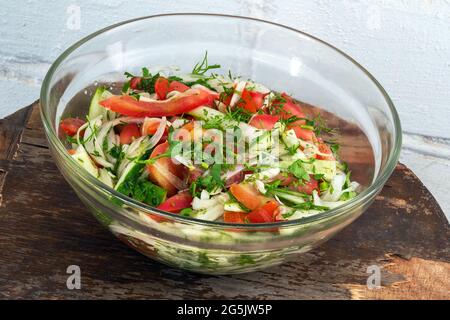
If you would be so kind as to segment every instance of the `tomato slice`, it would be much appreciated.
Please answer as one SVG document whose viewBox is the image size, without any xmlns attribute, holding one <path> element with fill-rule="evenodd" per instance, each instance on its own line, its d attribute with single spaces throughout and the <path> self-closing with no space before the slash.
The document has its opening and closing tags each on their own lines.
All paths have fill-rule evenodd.
<svg viewBox="0 0 450 320">
<path fill-rule="evenodd" d="M 286 173 L 280 173 L 273 179 L 276 180 L 280 180 L 280 185 L 283 186 L 288 186 L 292 184 L 292 183 L 296 181 L 296 178 L 293 176 L 289 174 L 289 175 L 284 174 Z"/>
<path fill-rule="evenodd" d="M 184 92 L 191 88 L 190 87 L 180 82 L 176 81 L 172 81 L 169 86 L 169 92 L 176 91 L 180 92 Z"/>
<path fill-rule="evenodd" d="M 131 77 L 130 84 L 130 88 L 135 90 L 136 88 L 137 90 L 141 82 L 142 78 L 140 77 L 133 77 L 132 79 Z"/>
<path fill-rule="evenodd" d="M 184 173 L 182 165 L 176 163 L 169 157 L 162 157 L 157 159 L 154 164 L 148 164 L 147 169 L 149 173 L 149 179 L 166 190 L 169 196 L 176 194 L 177 190 L 176 185 L 175 187 L 171 181 L 171 174 L 173 177 L 173 179 L 181 179 Z M 167 151 L 169 147 L 169 145 L 167 141 L 155 147 L 149 158 L 154 158 Z"/>
<path fill-rule="evenodd" d="M 104 107 L 118 113 L 129 116 L 142 117 L 152 117 L 173 116 L 185 113 L 198 107 L 204 105 L 212 105 L 213 101 L 219 97 L 218 93 L 212 91 L 208 91 L 200 89 L 190 89 L 182 93 L 166 100 L 154 101 L 139 101 L 132 97 L 127 95 L 117 96 L 113 96 L 99 103 Z"/>
<path fill-rule="evenodd" d="M 141 133 L 140 129 L 137 124 L 133 123 L 124 126 L 120 132 L 119 139 L 120 137 L 120 143 L 123 144 L 129 144 L 136 138 L 140 137 Z"/>
<path fill-rule="evenodd" d="M 272 104 L 272 108 L 271 113 L 279 115 L 284 119 L 288 119 L 294 116 L 300 118 L 305 118 L 305 113 L 301 110 L 301 106 L 294 101 L 290 96 L 285 93 L 282 93 L 281 96 L 282 97 L 284 101 L 278 100 L 273 101 Z"/>
<path fill-rule="evenodd" d="M 292 123 L 288 126 L 288 129 L 290 129 L 294 130 L 295 134 L 296 134 L 297 138 L 301 139 L 305 141 L 316 142 L 317 140 L 316 136 L 313 130 L 311 130 L 307 128 L 302 128 L 301 126 L 305 125 L 306 121 L 304 120 L 299 120 Z"/>
<path fill-rule="evenodd" d="M 164 100 L 166 98 L 167 94 L 169 91 L 169 80 L 163 77 L 159 77 L 155 82 L 154 88 L 155 86 L 155 91 L 157 95 L 160 100 Z"/>
<path fill-rule="evenodd" d="M 257 114 L 253 116 L 249 122 L 250 125 L 257 128 L 262 129 L 271 130 L 280 119 L 280 117 L 275 115 L 259 114 Z"/>
<path fill-rule="evenodd" d="M 253 113 L 257 112 L 263 105 L 265 94 L 259 92 L 253 91 L 251 91 L 244 89 L 241 95 L 241 99 L 236 105 L 241 108 L 243 108 Z"/>
<path fill-rule="evenodd" d="M 241 212 L 237 212 L 225 211 L 223 216 L 224 222 L 229 223 L 246 223 L 246 221 L 247 213 Z"/>
<path fill-rule="evenodd" d="M 86 122 L 84 120 L 77 118 L 66 118 L 60 122 L 59 130 L 62 131 L 69 136 L 73 136 L 77 133 L 78 129 Z"/>
<path fill-rule="evenodd" d="M 319 185 L 317 180 L 315 179 L 310 175 L 310 180 L 308 181 L 304 181 L 304 184 L 300 185 L 296 187 L 297 191 L 305 193 L 311 195 L 313 192 L 313 190 L 319 190 Z"/>
<path fill-rule="evenodd" d="M 252 223 L 264 223 L 275 222 L 276 220 L 276 215 L 275 213 L 279 206 L 277 202 L 275 201 L 269 201 L 261 207 L 254 210 L 247 215 L 247 219 Z"/>
<path fill-rule="evenodd" d="M 158 206 L 158 209 L 173 213 L 178 213 L 183 209 L 191 207 L 191 204 L 193 199 L 189 192 L 187 191 L 183 191 L 169 198 Z"/>
<path fill-rule="evenodd" d="M 251 210 L 255 210 L 265 204 L 269 199 L 261 195 L 255 188 L 248 184 L 244 183 L 234 184 L 230 186 L 230 191 L 237 200 L 241 203 L 247 208 Z"/>
<path fill-rule="evenodd" d="M 318 146 L 319 152 L 326 154 L 328 155 L 321 155 L 317 154 L 316 157 L 316 159 L 323 160 L 328 160 L 332 161 L 336 159 L 335 158 L 331 149 L 329 145 L 323 142 L 319 142 Z"/>
<path fill-rule="evenodd" d="M 141 130 L 143 135 L 154 135 L 159 127 L 160 124 L 162 120 L 158 118 L 153 118 L 155 119 L 146 119 L 146 120 L 143 125 Z M 168 127 L 166 124 L 166 126 L 162 139 L 166 138 L 168 134 Z"/>
</svg>

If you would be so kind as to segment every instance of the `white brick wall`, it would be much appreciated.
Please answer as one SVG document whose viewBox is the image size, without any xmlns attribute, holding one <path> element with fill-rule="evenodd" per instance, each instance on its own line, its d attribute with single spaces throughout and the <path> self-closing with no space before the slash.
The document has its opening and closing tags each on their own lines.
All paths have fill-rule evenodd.
<svg viewBox="0 0 450 320">
<path fill-rule="evenodd" d="M 251 16 L 278 22 L 307 32 L 319 37 L 347 52 L 374 74 L 390 94 L 399 111 L 405 134 L 405 150 L 401 159 L 411 167 L 434 193 L 447 214 L 450 214 L 450 160 L 450 0 L 270 0 L 241 1 L 237 0 L 144 0 L 124 1 L 120 0 L 74 1 L 49 0 L 4 1 L 0 4 L 0 118 L 37 99 L 42 79 L 51 62 L 67 47 L 82 37 L 110 24 L 139 16 L 173 12 L 211 12 Z M 80 30 L 72 30 L 68 27 L 70 6 L 80 6 Z"/>
</svg>

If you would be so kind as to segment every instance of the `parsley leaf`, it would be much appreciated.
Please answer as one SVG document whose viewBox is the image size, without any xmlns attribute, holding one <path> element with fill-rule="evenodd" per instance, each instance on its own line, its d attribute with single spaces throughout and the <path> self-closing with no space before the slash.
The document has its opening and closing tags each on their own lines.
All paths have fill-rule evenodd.
<svg viewBox="0 0 450 320">
<path fill-rule="evenodd" d="M 297 179 L 301 179 L 307 181 L 311 180 L 309 175 L 303 166 L 303 162 L 301 160 L 297 160 L 288 167 L 288 172 L 295 176 Z"/>
<path fill-rule="evenodd" d="M 166 190 L 154 184 L 147 180 L 139 179 L 143 170 L 144 166 L 137 164 L 127 176 L 125 180 L 121 183 L 117 189 L 120 192 L 135 199 L 135 200 L 143 202 L 152 206 L 157 206 L 165 200 L 166 196 Z"/>
<path fill-rule="evenodd" d="M 222 188 L 224 186 L 224 182 L 221 177 L 222 165 L 220 164 L 215 164 L 210 167 L 209 175 L 204 176 L 200 176 L 196 181 L 192 182 L 190 188 L 189 187 L 190 192 L 194 197 L 199 195 L 202 190 L 206 190 L 206 191 L 210 192 L 218 188 Z"/>
</svg>

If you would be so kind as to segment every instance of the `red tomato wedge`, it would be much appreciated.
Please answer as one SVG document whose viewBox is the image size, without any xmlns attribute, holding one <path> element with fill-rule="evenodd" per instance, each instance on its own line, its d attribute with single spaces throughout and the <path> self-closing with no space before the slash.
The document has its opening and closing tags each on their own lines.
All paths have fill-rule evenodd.
<svg viewBox="0 0 450 320">
<path fill-rule="evenodd" d="M 276 100 L 272 102 L 273 109 L 271 113 L 273 113 L 279 115 L 284 119 L 288 119 L 294 116 L 298 117 L 299 118 L 305 118 L 305 115 L 301 108 L 290 96 L 285 93 L 281 93 L 281 97 L 286 101 Z"/>
<path fill-rule="evenodd" d="M 283 186 L 288 186 L 292 184 L 296 179 L 295 177 L 289 174 L 290 175 L 288 175 L 281 173 L 275 177 L 275 180 L 280 180 L 280 185 Z"/>
<path fill-rule="evenodd" d="M 247 214 L 242 212 L 237 212 L 225 211 L 223 216 L 224 222 L 229 223 L 246 223 L 246 220 Z"/>
<path fill-rule="evenodd" d="M 142 134 L 149 135 L 154 135 L 159 127 L 160 123 L 161 123 L 161 119 L 157 118 L 153 118 L 155 119 L 146 119 L 146 120 L 143 125 L 142 130 Z M 167 131 L 167 127 L 166 130 L 164 131 Z"/>
<path fill-rule="evenodd" d="M 274 128 L 275 123 L 279 121 L 281 117 L 274 115 L 261 114 L 257 114 L 253 116 L 249 122 L 250 125 L 259 129 L 263 129 L 270 130 Z"/>
<path fill-rule="evenodd" d="M 294 130 L 295 134 L 296 134 L 297 138 L 307 141 L 316 142 L 317 140 L 316 136 L 313 130 L 311 130 L 300 126 L 305 125 L 306 121 L 304 120 L 299 120 L 292 123 L 288 126 L 288 129 L 290 129 Z"/>
<path fill-rule="evenodd" d="M 169 198 L 158 206 L 158 209 L 173 213 L 178 213 L 183 209 L 191 207 L 191 204 L 193 199 L 189 192 L 187 191 L 183 191 Z"/>
<path fill-rule="evenodd" d="M 78 129 L 86 122 L 84 120 L 77 118 L 66 118 L 60 122 L 60 127 L 59 125 L 60 133 L 62 129 L 62 131 L 69 136 L 73 136 L 77 133 Z"/>
<path fill-rule="evenodd" d="M 129 144 L 136 138 L 140 137 L 141 135 L 141 131 L 137 124 L 133 123 L 124 126 L 120 132 L 119 139 L 120 137 L 120 143 L 123 144 Z"/>
<path fill-rule="evenodd" d="M 261 207 L 254 210 L 247 215 L 247 219 L 252 223 L 264 223 L 275 222 L 276 220 L 276 210 L 277 210 L 279 206 L 277 202 L 275 201 L 269 201 Z"/>
<path fill-rule="evenodd" d="M 173 179 L 181 179 L 184 173 L 183 166 L 174 162 L 170 157 L 162 157 L 157 159 L 154 164 L 148 164 L 147 169 L 149 173 L 149 179 L 167 191 L 167 195 L 170 196 L 176 194 L 177 190 L 176 186 L 170 181 Z M 169 146 L 167 141 L 155 147 L 149 158 L 154 158 L 168 150 Z"/>
<path fill-rule="evenodd" d="M 237 200 L 241 203 L 247 208 L 251 210 L 255 210 L 265 204 L 269 199 L 261 195 L 255 188 L 248 184 L 244 183 L 234 184 L 230 186 L 230 191 Z"/>
<path fill-rule="evenodd" d="M 290 190 L 291 189 L 295 191 L 311 194 L 313 190 L 319 190 L 319 188 L 318 181 L 314 179 L 312 175 L 310 175 L 310 180 L 308 181 L 304 181 L 304 184 L 300 185 L 297 184 L 298 179 L 291 175 L 285 176 L 287 175 L 280 174 L 274 179 L 282 181 L 280 183 L 281 186 L 288 186 Z"/>
<path fill-rule="evenodd" d="M 107 109 L 127 116 L 144 117 L 156 117 L 180 115 L 203 105 L 211 105 L 215 99 L 217 99 L 219 94 L 212 91 L 208 91 L 200 89 L 190 89 L 186 91 L 166 100 L 156 101 L 139 101 L 132 97 L 126 95 L 118 96 L 114 96 L 100 102 L 101 105 Z"/>
<path fill-rule="evenodd" d="M 163 77 L 159 77 L 155 82 L 154 88 L 155 86 L 155 91 L 157 95 L 160 100 L 164 100 L 166 98 L 167 94 L 169 91 L 169 80 Z"/>
<path fill-rule="evenodd" d="M 176 81 L 172 81 L 169 86 L 169 92 L 176 91 L 180 92 L 184 92 L 191 88 L 190 87 L 180 82 Z"/>
<path fill-rule="evenodd" d="M 297 191 L 305 193 L 311 195 L 313 192 L 313 190 L 319 190 L 319 185 L 317 180 L 315 180 L 311 175 L 309 181 L 304 181 L 304 184 L 300 185 L 296 187 Z"/>
<path fill-rule="evenodd" d="M 335 160 L 335 158 L 331 149 L 330 146 L 323 142 L 319 142 L 318 146 L 319 152 L 320 152 L 327 155 L 321 155 L 317 154 L 316 157 L 317 159 L 322 160 L 331 160 L 331 161 Z"/>
<path fill-rule="evenodd" d="M 237 104 L 238 107 L 243 108 L 253 113 L 257 112 L 263 105 L 265 94 L 259 92 L 251 91 L 244 89 L 241 95 L 241 99 Z"/>
<path fill-rule="evenodd" d="M 130 84 L 130 88 L 133 89 L 138 89 L 139 86 L 142 78 L 140 77 L 133 77 L 132 79 L 131 77 Z"/>
</svg>

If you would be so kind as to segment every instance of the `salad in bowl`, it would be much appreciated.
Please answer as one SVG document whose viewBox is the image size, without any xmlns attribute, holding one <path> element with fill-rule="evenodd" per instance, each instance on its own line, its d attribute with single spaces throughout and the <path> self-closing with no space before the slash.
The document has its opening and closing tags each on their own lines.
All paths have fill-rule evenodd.
<svg viewBox="0 0 450 320">
<path fill-rule="evenodd" d="M 154 71 L 144 66 L 140 75 L 125 73 L 123 86 L 119 94 L 113 94 L 104 86 L 97 86 L 85 117 L 65 117 L 59 123 L 59 135 L 67 147 L 67 151 L 80 167 L 111 188 L 127 196 L 163 211 L 197 219 L 235 224 L 262 224 L 310 217 L 339 206 L 357 195 L 359 184 L 351 179 L 351 172 L 339 156 L 339 146 L 335 130 L 328 127 L 320 115 L 310 116 L 301 104 L 286 92 L 277 92 L 253 80 L 227 74 L 221 75 L 214 72 L 220 65 L 209 65 L 206 53 L 202 61 L 194 66 L 191 73 L 180 74 L 169 68 Z M 168 222 L 164 218 L 148 215 L 157 223 Z"/>
<path fill-rule="evenodd" d="M 285 26 L 250 18 L 211 14 L 165 14 L 126 21 L 106 28 L 84 38 L 65 51 L 53 64 L 43 82 L 40 103 L 42 120 L 53 158 L 62 175 L 92 214 L 121 241 L 143 254 L 166 265 L 206 274 L 228 274 L 250 272 L 282 263 L 314 248 L 329 239 L 360 216 L 374 200 L 396 166 L 401 146 L 401 126 L 392 101 L 378 82 L 351 57 L 317 38 Z M 221 64 L 210 64 L 204 49 L 208 49 L 209 59 Z"/>
</svg>

